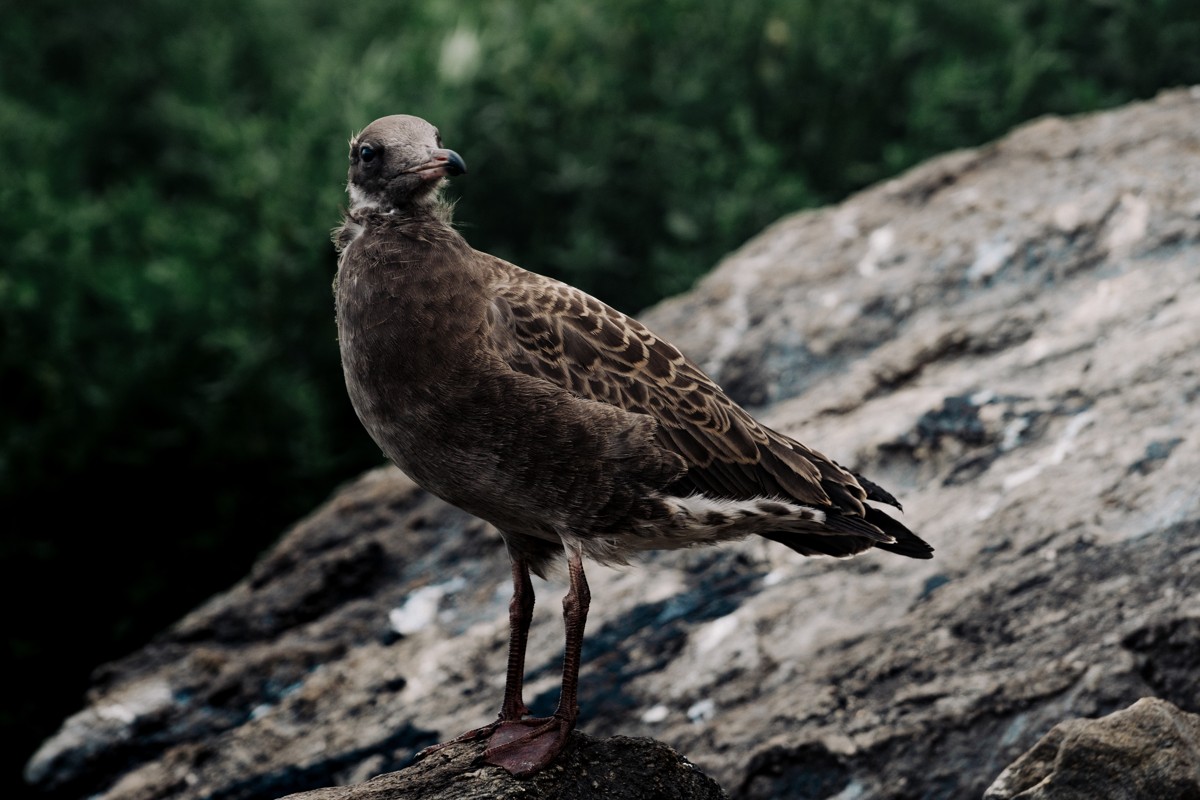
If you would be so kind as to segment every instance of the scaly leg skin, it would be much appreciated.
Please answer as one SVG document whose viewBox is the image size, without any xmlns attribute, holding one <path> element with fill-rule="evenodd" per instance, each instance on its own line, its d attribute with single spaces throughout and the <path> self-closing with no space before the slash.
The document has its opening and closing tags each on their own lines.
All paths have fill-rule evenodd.
<svg viewBox="0 0 1200 800">
<path fill-rule="evenodd" d="M 572 553 L 568 560 L 570 588 L 563 601 L 566 638 L 561 692 L 558 706 L 552 717 L 502 720 L 489 740 L 484 756 L 487 763 L 503 768 L 518 778 L 528 777 L 547 767 L 564 747 L 575 725 L 578 714 L 577 694 L 583 635 L 590 602 L 590 594 L 579 553 Z"/>
<path fill-rule="evenodd" d="M 504 724 L 522 720 L 529 713 L 523 701 L 523 675 L 528 634 L 535 601 L 527 561 L 515 555 L 511 558 L 514 593 L 509 605 L 510 627 L 508 662 L 504 699 L 498 719 L 488 725 L 468 731 L 448 741 L 425 748 L 414 757 L 416 761 L 452 745 L 473 741 L 493 735 Z"/>
</svg>

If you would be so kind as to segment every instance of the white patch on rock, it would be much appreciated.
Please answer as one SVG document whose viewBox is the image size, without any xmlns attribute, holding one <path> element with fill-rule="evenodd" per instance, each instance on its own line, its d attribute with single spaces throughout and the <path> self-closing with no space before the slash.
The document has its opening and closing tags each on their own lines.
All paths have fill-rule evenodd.
<svg viewBox="0 0 1200 800">
<path fill-rule="evenodd" d="M 1005 477 L 1003 481 L 1003 490 L 1009 491 L 1036 478 L 1044 470 L 1044 465 L 1039 462 L 1030 466 L 1010 474 Z"/>
<path fill-rule="evenodd" d="M 828 798 L 828 800 L 858 800 L 865 795 L 865 785 L 853 779 L 848 785 L 837 794 Z"/>
<path fill-rule="evenodd" d="M 954 193 L 954 199 L 964 210 L 973 212 L 979 208 L 984 199 L 982 192 L 975 186 L 969 186 Z"/>
<path fill-rule="evenodd" d="M 1125 251 L 1146 236 L 1150 215 L 1150 205 L 1146 200 L 1131 194 L 1123 194 L 1113 216 L 1105 244 L 1110 254 Z"/>
<path fill-rule="evenodd" d="M 159 711 L 174 703 L 174 694 L 165 682 L 157 681 L 144 684 L 137 684 L 129 691 L 121 693 L 116 701 L 100 704 L 93 709 L 95 716 L 100 720 L 117 722 L 123 725 L 129 725 L 139 718 Z"/>
<path fill-rule="evenodd" d="M 983 406 L 995 399 L 996 395 L 995 391 L 990 389 L 982 389 L 970 395 L 969 399 L 972 405 L 977 406 Z"/>
<path fill-rule="evenodd" d="M 975 250 L 975 258 L 967 272 L 968 279 L 974 283 L 980 283 L 989 279 L 1007 264 L 1016 251 L 1016 244 L 1006 239 L 1000 238 L 977 243 Z"/>
<path fill-rule="evenodd" d="M 761 583 L 763 587 L 768 587 L 773 586 L 782 582 L 787 573 L 787 570 L 777 568 L 772 570 L 763 576 Z"/>
<path fill-rule="evenodd" d="M 26 765 L 25 779 L 33 784 L 42 782 L 67 754 L 93 749 L 96 742 L 130 741 L 133 737 L 135 724 L 139 718 L 161 713 L 168 707 L 177 703 L 174 693 L 167 681 L 153 680 L 134 684 L 117 692 L 93 706 L 69 717 L 56 734 L 45 741 Z"/>
<path fill-rule="evenodd" d="M 1053 209 L 1051 216 L 1052 223 L 1057 229 L 1066 233 L 1073 233 L 1083 226 L 1083 214 L 1079 203 L 1075 201 L 1070 201 L 1059 205 Z"/>
<path fill-rule="evenodd" d="M 895 242 L 895 230 L 889 226 L 884 226 L 871 232 L 868 238 L 867 251 L 857 265 L 857 269 L 860 275 L 867 277 L 875 275 L 879 270 L 879 265 L 883 258 L 888 254 Z"/>
<path fill-rule="evenodd" d="M 857 239 L 862 234 L 857 222 L 857 210 L 851 206 L 841 206 L 830 216 L 835 237 L 843 242 Z"/>
<path fill-rule="evenodd" d="M 710 720 L 715 716 L 716 708 L 715 703 L 711 698 L 706 698 L 692 704 L 687 710 L 686 714 L 690 721 L 697 724 Z"/>
<path fill-rule="evenodd" d="M 1004 478 L 1003 485 L 1004 490 L 1008 491 L 1039 476 L 1046 467 L 1061 464 L 1074 448 L 1075 441 L 1081 431 L 1095 420 L 1094 412 L 1083 412 L 1071 418 L 1067 424 L 1048 457 L 1042 459 L 1032 465 L 1009 475 Z"/>
<path fill-rule="evenodd" d="M 979 521 L 984 521 L 988 519 L 995 513 L 999 506 L 1001 499 L 997 496 L 993 496 L 986 501 L 980 504 L 975 513 L 975 519 Z"/>
<path fill-rule="evenodd" d="M 462 589 L 466 582 L 461 577 L 442 583 L 423 587 L 410 594 L 402 605 L 390 611 L 388 617 L 391 628 L 400 635 L 411 635 L 435 622 L 442 599 L 445 595 Z"/>
<path fill-rule="evenodd" d="M 1073 450 L 1075 441 L 1081 431 L 1092 424 L 1096 415 L 1091 411 L 1078 414 L 1069 421 L 1058 441 L 1051 456 L 1050 463 L 1054 465 L 1061 464 L 1069 453 Z"/>
<path fill-rule="evenodd" d="M 641 721 L 648 724 L 656 724 L 665 720 L 669 715 L 669 711 L 668 707 L 662 704 L 657 704 L 644 711 L 641 716 Z"/>
<path fill-rule="evenodd" d="M 736 632 L 740 624 L 736 612 L 712 621 L 701 627 L 692 635 L 699 654 L 705 654 L 714 650 L 731 635 Z"/>
<path fill-rule="evenodd" d="M 1004 427 L 999 448 L 1002 452 L 1007 452 L 1015 448 L 1020 442 L 1020 438 L 1030 426 L 1030 420 L 1026 417 L 1015 417 Z"/>
</svg>

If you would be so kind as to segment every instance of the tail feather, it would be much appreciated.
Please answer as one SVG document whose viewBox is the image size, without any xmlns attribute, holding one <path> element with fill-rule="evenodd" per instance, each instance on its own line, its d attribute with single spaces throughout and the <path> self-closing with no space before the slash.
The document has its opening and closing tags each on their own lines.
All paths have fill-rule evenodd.
<svg viewBox="0 0 1200 800">
<path fill-rule="evenodd" d="M 845 535 L 824 535 L 800 534 L 777 530 L 759 534 L 770 540 L 778 542 L 804 555 L 816 555 L 821 554 L 843 557 L 854 555 L 874 547 L 911 558 L 928 559 L 932 557 L 933 548 L 893 517 L 871 506 L 865 506 L 867 516 L 846 515 L 827 510 L 825 528 Z"/>
<path fill-rule="evenodd" d="M 932 558 L 934 548 L 893 517 L 878 509 L 867 506 L 866 520 L 880 530 L 894 538 L 895 543 L 876 543 L 875 547 L 912 558 L 923 559 Z"/>
<path fill-rule="evenodd" d="M 826 555 L 848 557 L 875 547 L 912 558 L 931 558 L 933 549 L 896 519 L 871 505 L 862 505 L 865 515 L 830 505 L 809 505 L 797 503 L 789 498 L 761 496 L 743 500 L 735 500 L 697 493 L 684 496 L 668 495 L 659 498 L 661 509 L 646 515 L 644 524 L 634 527 L 639 534 L 639 549 L 669 549 L 716 543 L 755 534 L 780 543 L 803 555 Z"/>
<path fill-rule="evenodd" d="M 882 545 L 864 537 L 848 535 L 821 535 L 774 532 L 760 533 L 764 538 L 781 544 L 804 556 L 816 556 L 825 555 L 840 558 L 847 558 Z"/>
<path fill-rule="evenodd" d="M 887 504 L 902 510 L 903 509 L 899 501 L 890 493 L 872 481 L 856 473 L 852 473 L 861 486 L 863 487 L 867 494 L 867 499 Z"/>
</svg>

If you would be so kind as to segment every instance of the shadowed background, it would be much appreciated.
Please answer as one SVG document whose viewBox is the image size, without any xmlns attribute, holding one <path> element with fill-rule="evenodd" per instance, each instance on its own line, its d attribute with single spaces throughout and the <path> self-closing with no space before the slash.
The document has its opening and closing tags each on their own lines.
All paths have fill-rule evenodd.
<svg viewBox="0 0 1200 800">
<path fill-rule="evenodd" d="M 788 211 L 837 199 L 941 151 L 984 142 L 1032 115 L 1093 110 L 1200 80 L 1200 17 L 1192 2 L 1007 2 L 779 0 L 703 6 L 672 2 L 492 2 L 481 8 L 429 0 L 340 3 L 273 0 L 2 3 L 0 9 L 0 551 L 4 566 L 4 660 L 11 685 L 0 712 L 5 748 L 0 793 L 19 792 L 19 765 L 78 706 L 89 670 L 134 648 L 204 598 L 240 577 L 273 536 L 379 457 L 345 400 L 332 320 L 333 252 L 326 233 L 338 221 L 348 136 L 377 116 L 406 111 L 432 120 L 472 169 L 455 187 L 462 230 L 475 246 L 577 284 L 629 313 L 683 288 L 744 240 Z"/>
</svg>

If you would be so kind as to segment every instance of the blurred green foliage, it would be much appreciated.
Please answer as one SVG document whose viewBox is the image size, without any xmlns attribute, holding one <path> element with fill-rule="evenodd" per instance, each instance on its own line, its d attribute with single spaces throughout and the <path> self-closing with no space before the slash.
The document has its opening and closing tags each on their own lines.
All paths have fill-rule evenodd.
<svg viewBox="0 0 1200 800">
<path fill-rule="evenodd" d="M 0 518 L 0 552 L 11 575 L 2 597 L 10 616 L 4 659 L 22 676 L 58 685 L 1 711 L 0 726 L 38 738 L 75 704 L 85 669 L 138 643 L 205 595 L 239 578 L 258 549 L 357 470 L 380 461 L 343 397 L 329 287 L 335 264 L 326 233 L 338 221 L 348 136 L 377 116 L 407 111 L 433 120 L 472 170 L 452 187 L 464 233 L 477 247 L 578 284 L 629 312 L 688 286 L 727 252 L 786 212 L 833 200 L 944 150 L 980 143 L 1039 113 L 1088 111 L 1200 79 L 1200 15 L 1194 0 L 741 0 L 735 3 L 670 0 L 503 0 L 459 4 L 442 0 L 206 0 L 0 1 Z M 59 617 L 46 609 L 48 597 L 67 603 L 70 613 Z"/>
</svg>

